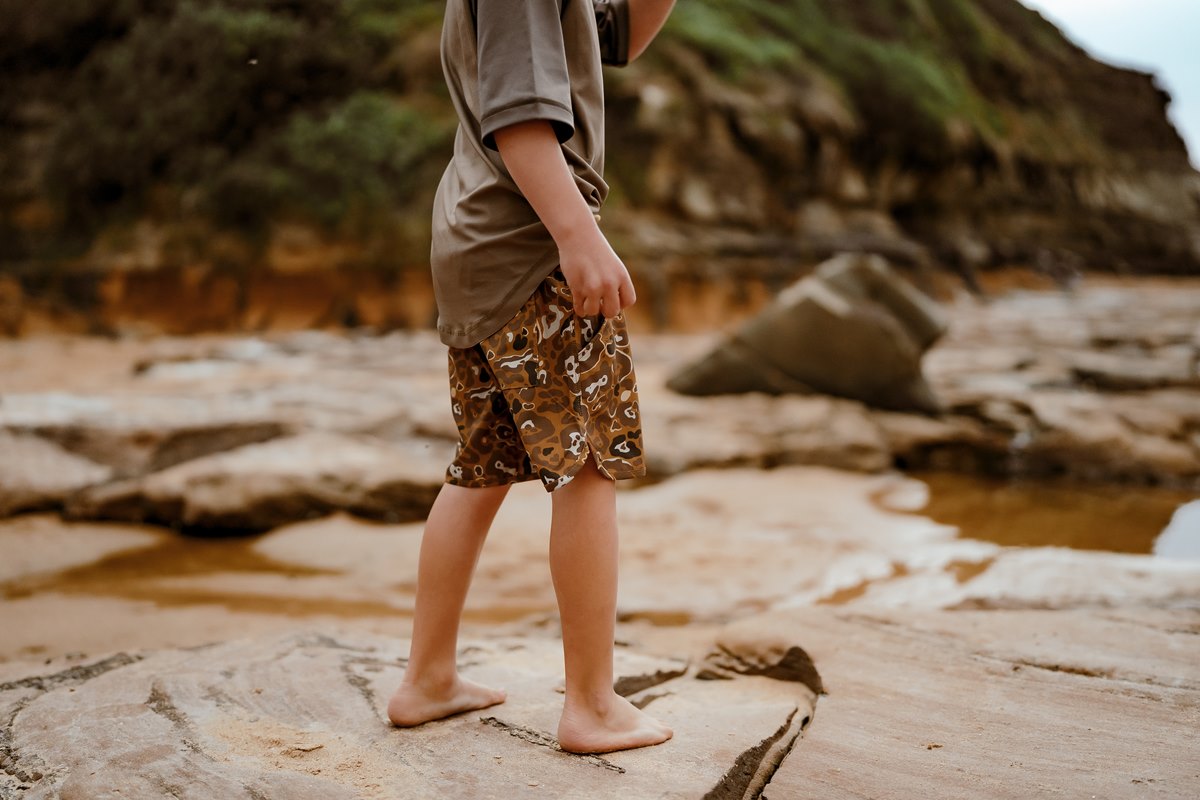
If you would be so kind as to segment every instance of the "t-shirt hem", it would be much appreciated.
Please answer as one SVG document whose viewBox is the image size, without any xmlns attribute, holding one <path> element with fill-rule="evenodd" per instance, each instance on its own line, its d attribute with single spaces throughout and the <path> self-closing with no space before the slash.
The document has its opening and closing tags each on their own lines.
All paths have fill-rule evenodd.
<svg viewBox="0 0 1200 800">
<path fill-rule="evenodd" d="M 485 147 L 492 150 L 498 150 L 494 138 L 495 131 L 512 124 L 535 119 L 544 119 L 550 122 L 560 145 L 574 135 L 574 117 L 572 111 L 556 102 L 544 99 L 534 99 L 513 105 L 492 113 L 481 120 L 481 140 Z"/>
<path fill-rule="evenodd" d="M 469 348 L 496 332 L 509 320 L 513 317 L 537 287 L 559 264 L 557 246 L 544 257 L 538 260 L 505 297 L 491 310 L 471 322 L 460 325 L 449 325 L 439 322 L 437 327 L 441 341 L 448 346 L 458 348 Z"/>
</svg>

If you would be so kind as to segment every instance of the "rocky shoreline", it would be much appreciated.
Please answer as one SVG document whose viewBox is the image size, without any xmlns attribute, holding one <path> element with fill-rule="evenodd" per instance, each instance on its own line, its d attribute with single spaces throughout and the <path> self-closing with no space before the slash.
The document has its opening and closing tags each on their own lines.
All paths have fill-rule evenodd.
<svg viewBox="0 0 1200 800">
<path fill-rule="evenodd" d="M 710 348 L 714 336 L 633 334 L 652 476 L 620 493 L 621 557 L 617 661 L 620 690 L 669 721 L 677 737 L 661 747 L 588 759 L 564 754 L 552 744 L 562 666 L 553 593 L 544 561 L 550 504 L 537 484 L 515 486 L 488 539 L 465 614 L 461 656 L 467 674 L 508 687 L 509 703 L 407 732 L 388 728 L 381 708 L 404 666 L 422 518 L 453 447 L 441 347 L 430 333 L 314 332 L 137 340 L 55 337 L 0 342 L 0 643 L 0 797 L 339 797 L 506 797 L 525 795 L 667 798 L 1070 796 L 1193 798 L 1200 789 L 1190 738 L 1200 717 L 1200 562 L 1137 554 L 989 543 L 925 515 L 930 486 L 897 468 L 938 467 L 1051 482 L 1062 475 L 1124 493 L 1152 485 L 1197 493 L 1200 399 L 1196 378 L 1198 281 L 1087 281 L 1072 292 L 1014 291 L 984 303 L 965 295 L 948 304 L 949 333 L 926 355 L 926 375 L 947 412 L 934 416 L 875 411 L 853 401 L 817 396 L 679 397 L 664 387 L 672 368 Z"/>
<path fill-rule="evenodd" d="M 422 518 L 440 482 L 456 436 L 441 389 L 444 350 L 428 331 L 383 335 L 303 332 L 260 337 L 169 338 L 145 342 L 125 374 L 100 391 L 72 392 L 69 373 L 23 390 L 20 365 L 9 367 L 0 401 L 0 443 L 13 456 L 0 463 L 0 513 L 58 509 L 71 519 L 146 521 L 194 530 L 258 530 L 340 509 L 391 521 Z M 1146 281 L 1124 284 L 1096 280 L 1069 292 L 1015 292 L 985 303 L 965 295 L 946 305 L 951 331 L 925 358 L 925 373 L 945 413 L 930 415 L 873 410 L 857 402 L 817 395 L 685 397 L 665 389 L 668 373 L 683 358 L 702 354 L 707 338 L 646 334 L 636 344 L 652 480 L 704 467 L 768 467 L 803 463 L 870 472 L 894 469 L 944 469 L 1004 476 L 1071 477 L 1089 481 L 1197 490 L 1200 479 L 1200 282 Z M 70 371 L 72 339 L 3 343 L 9 363 L 27 346 Z M 105 359 L 102 341 L 82 345 Z"/>
</svg>

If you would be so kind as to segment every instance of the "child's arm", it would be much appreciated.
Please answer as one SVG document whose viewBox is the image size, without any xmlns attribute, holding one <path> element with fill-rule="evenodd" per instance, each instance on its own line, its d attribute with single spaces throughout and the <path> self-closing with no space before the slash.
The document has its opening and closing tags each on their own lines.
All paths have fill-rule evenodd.
<svg viewBox="0 0 1200 800">
<path fill-rule="evenodd" d="M 672 10 L 675 0 L 627 0 L 629 12 L 629 51 L 628 58 L 631 62 L 646 49 L 656 36 Z"/>
<path fill-rule="evenodd" d="M 571 290 L 576 312 L 583 316 L 593 316 L 601 312 L 607 317 L 615 316 L 636 301 L 634 288 L 626 268 L 600 230 L 590 208 L 576 184 L 550 121 L 543 119 L 531 119 L 502 127 L 494 131 L 494 139 L 501 158 L 517 186 L 546 226 L 558 246 L 561 268 Z"/>
</svg>

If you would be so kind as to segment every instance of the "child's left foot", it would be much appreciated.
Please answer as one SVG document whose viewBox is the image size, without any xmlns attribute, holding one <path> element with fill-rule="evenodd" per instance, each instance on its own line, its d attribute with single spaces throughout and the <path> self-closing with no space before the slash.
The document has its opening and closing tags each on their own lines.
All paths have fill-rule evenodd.
<svg viewBox="0 0 1200 800">
<path fill-rule="evenodd" d="M 604 753 L 656 745 L 672 739 L 673 730 L 639 709 L 622 696 L 613 693 L 610 697 L 590 705 L 582 702 L 574 702 L 568 695 L 558 729 L 558 742 L 563 750 L 576 753 Z"/>
<path fill-rule="evenodd" d="M 494 689 L 457 677 L 454 683 L 440 690 L 435 691 L 412 684 L 402 683 L 390 700 L 388 706 L 388 717 L 394 726 L 409 727 L 467 711 L 484 708 L 504 702 L 507 696 L 504 690 Z"/>
</svg>

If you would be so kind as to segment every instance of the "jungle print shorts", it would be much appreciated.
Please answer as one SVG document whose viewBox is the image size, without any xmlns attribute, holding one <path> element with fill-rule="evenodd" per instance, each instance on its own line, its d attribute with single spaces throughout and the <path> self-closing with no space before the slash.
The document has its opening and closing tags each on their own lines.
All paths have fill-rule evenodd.
<svg viewBox="0 0 1200 800">
<path fill-rule="evenodd" d="M 572 296 L 560 267 L 555 269 L 504 327 L 471 348 L 449 348 L 449 368 L 452 409 L 460 437 L 455 457 L 445 474 L 447 483 L 471 487 L 495 486 L 538 478 L 549 492 L 570 482 L 592 454 L 601 473 L 614 480 L 645 476 L 637 386 L 624 317 L 580 317 L 574 312 Z"/>
</svg>

